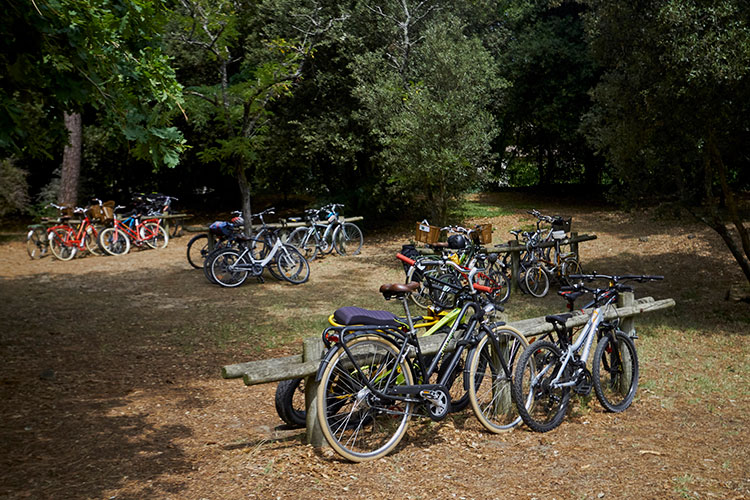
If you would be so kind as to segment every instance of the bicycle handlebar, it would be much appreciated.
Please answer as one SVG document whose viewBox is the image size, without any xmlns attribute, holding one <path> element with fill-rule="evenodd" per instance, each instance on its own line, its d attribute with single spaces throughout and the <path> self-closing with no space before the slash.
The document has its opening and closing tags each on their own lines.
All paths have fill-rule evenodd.
<svg viewBox="0 0 750 500">
<path fill-rule="evenodd" d="M 599 279 L 606 279 L 618 283 L 625 281 L 636 281 L 640 282 L 664 280 L 664 276 L 660 275 L 608 275 L 595 273 L 589 274 L 575 274 L 569 275 L 569 279 L 578 279 L 588 281 L 593 281 Z"/>
</svg>

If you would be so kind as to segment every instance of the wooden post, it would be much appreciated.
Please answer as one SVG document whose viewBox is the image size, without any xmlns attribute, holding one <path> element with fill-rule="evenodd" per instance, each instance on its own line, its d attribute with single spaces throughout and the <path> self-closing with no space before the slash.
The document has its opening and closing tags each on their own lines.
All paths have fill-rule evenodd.
<svg viewBox="0 0 750 500">
<path fill-rule="evenodd" d="M 574 253 L 575 256 L 579 263 L 580 265 L 580 259 L 578 241 L 575 240 L 579 233 L 575 232 L 571 232 L 570 235 L 570 241 L 571 239 L 570 248 L 571 252 Z"/>
<path fill-rule="evenodd" d="M 630 317 L 623 318 L 620 323 L 620 329 L 629 336 L 633 336 L 635 332 L 635 316 L 628 316 Z M 618 295 L 617 307 L 619 308 L 633 306 L 635 301 L 633 292 L 623 292 Z"/>
<path fill-rule="evenodd" d="M 317 416 L 317 400 L 318 384 L 316 381 L 316 375 L 315 373 L 305 378 L 306 429 L 306 442 L 318 448 L 323 447 L 326 443 Z M 303 362 L 320 361 L 324 350 L 324 344 L 321 337 L 304 338 L 303 351 Z"/>
</svg>

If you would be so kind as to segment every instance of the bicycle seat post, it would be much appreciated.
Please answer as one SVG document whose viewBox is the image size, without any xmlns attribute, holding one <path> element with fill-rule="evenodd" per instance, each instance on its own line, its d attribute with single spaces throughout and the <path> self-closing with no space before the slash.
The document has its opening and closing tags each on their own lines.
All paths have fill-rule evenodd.
<svg viewBox="0 0 750 500">
<path fill-rule="evenodd" d="M 408 293 L 398 298 L 401 301 L 405 311 L 408 324 L 410 332 L 414 332 L 414 327 L 413 322 L 408 303 Z"/>
</svg>

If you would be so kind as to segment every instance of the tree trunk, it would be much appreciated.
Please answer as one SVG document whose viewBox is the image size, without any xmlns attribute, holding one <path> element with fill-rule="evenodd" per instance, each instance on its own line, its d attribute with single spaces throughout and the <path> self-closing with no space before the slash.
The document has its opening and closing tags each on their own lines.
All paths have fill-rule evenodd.
<svg viewBox="0 0 750 500">
<path fill-rule="evenodd" d="M 251 198 L 251 190 L 250 185 L 246 176 L 245 169 L 241 166 L 237 166 L 237 177 L 242 199 L 242 210 L 244 221 L 244 233 L 248 236 L 250 236 L 252 232 L 252 221 Z"/>
<path fill-rule="evenodd" d="M 82 118 L 80 113 L 70 113 L 65 112 L 64 115 L 64 122 L 69 136 L 68 143 L 64 148 L 61 174 L 60 191 L 58 201 L 60 205 L 71 207 L 75 207 L 77 202 L 79 181 L 81 164 L 82 144 Z"/>
</svg>

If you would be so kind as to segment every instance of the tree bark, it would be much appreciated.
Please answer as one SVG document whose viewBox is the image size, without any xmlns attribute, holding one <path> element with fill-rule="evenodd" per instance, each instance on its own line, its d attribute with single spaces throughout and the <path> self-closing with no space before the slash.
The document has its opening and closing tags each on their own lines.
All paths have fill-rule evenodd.
<svg viewBox="0 0 750 500">
<path fill-rule="evenodd" d="M 237 166 L 237 178 L 242 200 L 242 209 L 244 221 L 244 231 L 245 235 L 250 236 L 252 232 L 252 221 L 251 198 L 251 188 L 246 175 L 245 170 L 242 166 Z"/>
<path fill-rule="evenodd" d="M 82 118 L 80 113 L 65 113 L 64 114 L 64 120 L 65 126 L 68 132 L 68 144 L 64 147 L 61 174 L 60 191 L 58 199 L 58 204 L 69 207 L 75 207 L 78 199 L 78 191 L 81 165 L 82 145 Z"/>
</svg>

